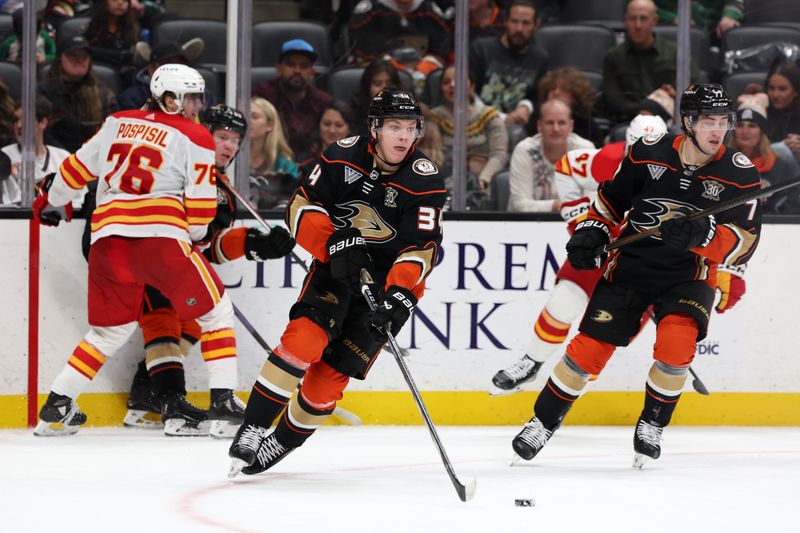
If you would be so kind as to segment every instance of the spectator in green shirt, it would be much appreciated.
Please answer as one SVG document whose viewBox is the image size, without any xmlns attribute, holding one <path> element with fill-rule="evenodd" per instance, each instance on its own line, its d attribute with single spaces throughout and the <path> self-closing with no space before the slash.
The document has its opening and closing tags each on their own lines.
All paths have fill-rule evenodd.
<svg viewBox="0 0 800 533">
<path fill-rule="evenodd" d="M 733 27 L 739 26 L 743 18 L 744 0 L 693 0 L 691 4 L 691 16 L 693 25 L 714 34 L 717 38 L 721 38 L 722 34 Z M 677 24 L 677 8 L 678 0 L 656 0 L 659 19 L 662 24 Z"/>
<path fill-rule="evenodd" d="M 22 53 L 21 40 L 23 25 L 22 17 L 23 13 L 22 7 L 12 13 L 12 21 L 13 33 L 8 36 L 0 42 L 0 61 L 6 61 L 20 64 L 22 60 Z M 55 43 L 47 30 L 42 30 L 42 25 L 41 18 L 37 18 L 37 34 L 35 55 L 37 64 L 49 63 L 54 60 L 56 53 L 56 48 Z"/>
</svg>

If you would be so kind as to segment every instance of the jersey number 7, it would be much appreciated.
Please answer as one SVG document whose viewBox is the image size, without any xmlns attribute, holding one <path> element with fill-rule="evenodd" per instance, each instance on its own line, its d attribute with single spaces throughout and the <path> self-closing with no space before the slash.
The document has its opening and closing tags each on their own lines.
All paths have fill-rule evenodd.
<svg viewBox="0 0 800 533">
<path fill-rule="evenodd" d="M 116 163 L 112 171 L 107 174 L 104 179 L 110 186 L 110 180 L 118 171 L 123 164 L 128 163 L 120 177 L 119 190 L 131 194 L 146 194 L 150 192 L 155 180 L 153 172 L 159 170 L 163 163 L 163 156 L 161 151 L 146 145 L 142 145 L 135 147 L 130 143 L 113 143 L 109 149 L 107 161 L 113 161 L 116 157 Z"/>
</svg>

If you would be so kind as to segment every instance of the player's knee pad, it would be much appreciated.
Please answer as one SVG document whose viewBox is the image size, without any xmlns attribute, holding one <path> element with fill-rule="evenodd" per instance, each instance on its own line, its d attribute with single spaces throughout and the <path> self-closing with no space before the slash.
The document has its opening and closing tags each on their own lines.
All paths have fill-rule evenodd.
<svg viewBox="0 0 800 533">
<path fill-rule="evenodd" d="M 686 315 L 665 315 L 658 324 L 653 358 L 671 367 L 689 367 L 694 357 L 699 329 L 695 319 Z"/>
<path fill-rule="evenodd" d="M 231 300 L 227 293 L 223 293 L 219 301 L 210 311 L 196 319 L 201 331 L 211 331 L 223 329 L 232 329 L 234 326 L 234 314 Z"/>
<path fill-rule="evenodd" d="M 342 399 L 344 390 L 349 382 L 349 377 L 334 369 L 323 360 L 311 366 L 304 377 L 300 393 L 309 405 L 316 409 L 321 410 L 332 409 L 336 402 Z"/>
<path fill-rule="evenodd" d="M 137 322 L 130 322 L 122 325 L 106 327 L 91 326 L 89 331 L 83 339 L 93 346 L 107 357 L 113 355 L 127 340 L 137 328 Z"/>
<path fill-rule="evenodd" d="M 153 344 L 157 344 L 167 342 L 178 343 L 180 338 L 181 332 L 180 321 L 174 309 L 170 308 L 158 308 L 144 312 L 139 320 L 139 324 L 142 330 L 145 348 Z"/>
<path fill-rule="evenodd" d="M 307 317 L 301 316 L 291 320 L 287 326 L 281 338 L 280 344 L 275 350 L 276 355 L 293 365 L 301 368 L 315 362 L 319 361 L 329 341 L 327 332 L 314 321 Z"/>
<path fill-rule="evenodd" d="M 580 286 L 569 280 L 563 279 L 558 282 L 553 289 L 547 301 L 545 308 L 550 315 L 556 320 L 565 324 L 571 324 L 585 309 L 589 299 L 588 295 Z"/>
<path fill-rule="evenodd" d="M 583 333 L 580 333 L 572 339 L 567 347 L 567 354 L 578 368 L 589 374 L 599 375 L 616 348 L 616 346 L 600 340 L 595 339 Z"/>
</svg>

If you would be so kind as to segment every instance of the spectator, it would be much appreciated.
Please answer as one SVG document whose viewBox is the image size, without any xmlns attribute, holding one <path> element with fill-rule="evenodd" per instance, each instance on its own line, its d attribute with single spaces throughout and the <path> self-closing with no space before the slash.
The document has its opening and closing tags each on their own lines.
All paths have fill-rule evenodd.
<svg viewBox="0 0 800 533">
<path fill-rule="evenodd" d="M 703 29 L 709 33 L 715 35 L 717 39 L 721 38 L 722 34 L 732 28 L 741 25 L 744 9 L 744 0 L 692 0 L 691 5 L 691 14 L 692 24 Z M 657 14 L 662 24 L 677 24 L 677 8 L 678 0 L 655 0 L 658 9 Z"/>
<path fill-rule="evenodd" d="M 506 24 L 506 17 L 504 12 L 497 4 L 494 0 L 469 0 L 469 38 L 470 42 L 482 37 L 498 37 L 504 33 Z"/>
<path fill-rule="evenodd" d="M 49 0 L 43 11 L 43 21 L 58 30 L 63 22 L 74 17 L 76 13 L 76 0 Z"/>
<path fill-rule="evenodd" d="M 359 64 L 367 64 L 387 54 L 393 56 L 397 64 L 425 76 L 434 70 L 442 68 L 447 61 L 452 49 L 452 34 L 448 18 L 432 0 L 363 0 L 356 5 L 349 23 L 350 34 L 356 46 L 353 51 L 355 62 Z"/>
<path fill-rule="evenodd" d="M 543 103 L 537 125 L 539 133 L 520 142 L 515 148 L 511 157 L 509 210 L 527 212 L 559 212 L 560 204 L 555 187 L 554 166 L 568 151 L 576 149 L 591 149 L 595 146 L 588 140 L 573 133 L 573 123 L 568 105 L 561 100 L 555 99 Z"/>
<path fill-rule="evenodd" d="M 766 81 L 769 100 L 767 132 L 768 137 L 773 143 L 777 143 L 774 148 L 780 153 L 791 152 L 796 159 L 800 160 L 800 68 L 789 62 L 777 64 L 768 75 Z"/>
<path fill-rule="evenodd" d="M 605 134 L 592 119 L 593 109 L 597 95 L 590 81 L 581 71 L 573 67 L 563 67 L 547 72 L 538 83 L 538 100 L 539 104 L 552 99 L 560 99 L 569 105 L 574 123 L 574 132 L 580 136 L 589 139 L 596 145 L 602 145 Z"/>
<path fill-rule="evenodd" d="M 494 175 L 502 170 L 508 161 L 508 133 L 499 113 L 495 108 L 485 105 L 474 93 L 474 85 L 472 81 L 474 74 L 470 73 L 470 79 L 468 83 L 467 130 L 467 153 L 468 171 L 473 177 L 467 181 L 477 181 L 479 186 L 477 191 L 478 195 L 487 189 Z M 440 173 L 447 178 L 452 175 L 452 168 L 448 168 L 452 161 L 454 124 L 455 76 L 455 67 L 447 67 L 443 73 L 441 79 L 441 89 L 443 104 L 431 110 L 431 120 L 441 129 L 446 169 L 440 169 Z"/>
<path fill-rule="evenodd" d="M 475 86 L 481 100 L 505 114 L 504 118 L 507 125 L 523 125 L 527 124 L 533 111 L 533 103 L 535 99 L 536 83 L 546 70 L 547 64 L 547 53 L 534 42 L 534 33 L 539 24 L 538 15 L 535 4 L 527 0 L 514 0 L 509 9 L 505 31 L 500 37 L 484 37 L 473 42 L 470 48 L 469 66 L 476 74 Z"/>
<path fill-rule="evenodd" d="M 64 149 L 45 144 L 44 137 L 53 110 L 52 105 L 46 97 L 37 94 L 35 101 L 36 128 L 34 133 L 35 143 L 34 178 L 37 185 L 47 174 L 57 171 L 63 160 L 71 154 Z M 17 191 L 11 202 L 17 205 L 21 205 L 20 169 L 22 160 L 21 150 L 22 136 L 22 111 L 20 103 L 15 111 L 14 133 L 16 137 L 16 142 L 3 146 L 1 150 L 9 157 L 11 165 L 11 177 L 16 185 Z M 85 192 L 74 199 L 72 203 L 74 208 L 80 208 Z"/>
<path fill-rule="evenodd" d="M 21 63 L 22 59 L 22 52 L 21 41 L 23 30 L 23 9 L 18 9 L 12 13 L 12 19 L 13 33 L 0 42 L 0 61 L 6 61 L 16 63 Z M 42 29 L 42 21 L 41 17 L 37 17 L 36 64 L 42 64 L 52 62 L 55 57 L 56 48 L 55 44 L 48 31 Z"/>
<path fill-rule="evenodd" d="M 659 88 L 654 91 L 645 98 L 639 105 L 639 110 L 638 114 L 658 116 L 664 121 L 669 129 L 672 124 L 672 118 L 675 106 L 674 97 L 675 97 L 674 90 L 671 94 L 667 89 Z"/>
<path fill-rule="evenodd" d="M 402 86 L 398 71 L 388 60 L 376 59 L 366 67 L 361 77 L 358 91 L 353 97 L 351 105 L 356 121 L 356 132 L 360 135 L 368 135 L 368 107 L 372 98 L 385 88 L 394 87 L 398 88 Z"/>
<path fill-rule="evenodd" d="M 9 90 L 5 83 L 0 78 L 0 147 L 15 141 L 14 131 L 15 113 L 15 103 L 9 94 Z"/>
<path fill-rule="evenodd" d="M 74 152 L 97 131 L 106 116 L 118 110 L 115 96 L 106 84 L 96 78 L 92 72 L 92 62 L 88 51 L 90 46 L 82 35 L 63 37 L 57 41 L 57 57 L 48 72 L 46 79 L 38 86 L 38 92 L 48 98 L 53 105 L 54 113 L 50 126 L 52 135 L 57 142 L 70 152 Z"/>
<path fill-rule="evenodd" d="M 338 140 L 349 137 L 354 133 L 355 123 L 353 112 L 346 103 L 339 101 L 334 101 L 324 110 L 320 119 L 318 131 L 310 150 L 302 154 L 296 159 L 300 172 L 300 176 L 308 176 L 318 161 L 320 155 L 329 145 Z"/>
<path fill-rule="evenodd" d="M 740 151 L 751 160 L 760 174 L 765 185 L 778 184 L 800 175 L 800 166 L 792 155 L 779 156 L 773 149 L 765 132 L 768 122 L 768 96 L 763 93 L 740 95 L 734 134 L 727 143 L 732 149 Z M 764 213 L 800 213 L 800 196 L 793 188 L 787 193 L 767 197 L 764 207 Z"/>
<path fill-rule="evenodd" d="M 106 64 L 117 69 L 123 82 L 123 87 L 127 87 L 133 81 L 134 71 L 133 62 L 134 48 L 139 36 L 139 27 L 136 15 L 131 8 L 130 0 L 101 0 L 96 3 L 89 22 L 85 37 L 90 46 L 90 53 L 94 61 Z"/>
<path fill-rule="evenodd" d="M 295 153 L 303 153 L 309 149 L 323 109 L 332 102 L 332 98 L 328 93 L 313 86 L 314 64 L 318 55 L 311 44 L 301 39 L 294 39 L 283 43 L 277 66 L 277 79 L 263 82 L 255 86 L 252 92 L 253 96 L 259 96 L 271 102 L 279 112 L 286 126 L 289 144 Z"/>
<path fill-rule="evenodd" d="M 146 66 L 137 73 L 133 83 L 118 96 L 118 100 L 120 109 L 141 109 L 151 94 L 149 86 L 151 77 L 154 71 L 163 64 L 174 63 L 190 66 L 203 50 L 205 44 L 201 38 L 193 38 L 182 45 L 172 42 L 163 42 L 152 49 L 145 43 L 137 43 L 137 49 L 144 60 L 148 62 Z M 207 107 L 213 106 L 216 102 L 216 97 L 206 89 L 205 100 Z"/>
<path fill-rule="evenodd" d="M 626 30 L 625 42 L 609 49 L 604 61 L 603 90 L 608 112 L 621 121 L 630 120 L 638 113 L 640 102 L 656 89 L 660 87 L 674 94 L 674 85 L 676 77 L 675 65 L 677 52 L 675 43 L 654 34 L 653 29 L 659 20 L 653 0 L 631 0 L 627 6 L 624 19 Z M 696 63 L 691 63 L 691 80 L 702 81 Z"/>
<path fill-rule="evenodd" d="M 294 155 L 286 140 L 281 119 L 275 107 L 264 98 L 256 97 L 251 100 L 250 145 L 251 168 L 250 173 L 251 193 L 259 209 L 279 209 L 284 207 L 299 182 L 299 171 L 293 159 Z"/>
</svg>

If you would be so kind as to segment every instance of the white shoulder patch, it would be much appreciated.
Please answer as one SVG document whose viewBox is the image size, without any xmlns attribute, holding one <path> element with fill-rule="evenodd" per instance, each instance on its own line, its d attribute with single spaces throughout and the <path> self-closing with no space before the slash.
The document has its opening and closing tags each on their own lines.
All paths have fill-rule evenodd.
<svg viewBox="0 0 800 533">
<path fill-rule="evenodd" d="M 732 157 L 732 161 L 735 166 L 742 168 L 749 168 L 754 166 L 750 159 L 747 156 L 740 152 L 736 152 Z"/>
<path fill-rule="evenodd" d="M 371 0 L 362 0 L 353 8 L 353 14 L 360 15 L 369 12 L 373 8 L 373 4 Z"/>
<path fill-rule="evenodd" d="M 430 175 L 435 174 L 439 171 L 434 164 L 428 159 L 421 158 L 417 160 L 413 163 L 412 168 L 415 172 L 421 175 Z"/>
<path fill-rule="evenodd" d="M 360 136 L 353 136 L 351 137 L 350 137 L 338 140 L 336 144 L 342 147 L 347 148 L 354 145 L 358 140 Z"/>
<path fill-rule="evenodd" d="M 666 132 L 662 132 L 657 134 L 648 134 L 642 137 L 642 142 L 647 145 L 653 145 L 660 141 L 664 136 Z"/>
</svg>

